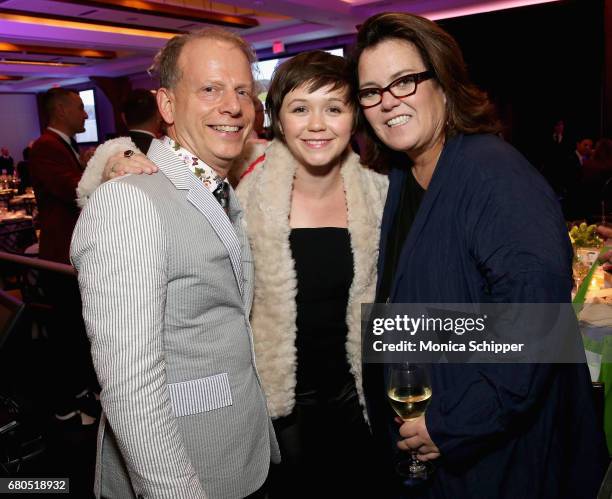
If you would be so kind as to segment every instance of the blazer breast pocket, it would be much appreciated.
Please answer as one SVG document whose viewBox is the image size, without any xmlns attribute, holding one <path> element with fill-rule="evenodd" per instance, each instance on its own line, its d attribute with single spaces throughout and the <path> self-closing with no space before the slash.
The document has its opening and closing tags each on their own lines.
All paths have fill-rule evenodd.
<svg viewBox="0 0 612 499">
<path fill-rule="evenodd" d="M 233 404 L 228 374 L 224 373 L 215 375 L 198 379 L 168 384 L 169 393 L 175 415 L 179 417 L 207 412 L 224 407 L 230 406 Z"/>
</svg>

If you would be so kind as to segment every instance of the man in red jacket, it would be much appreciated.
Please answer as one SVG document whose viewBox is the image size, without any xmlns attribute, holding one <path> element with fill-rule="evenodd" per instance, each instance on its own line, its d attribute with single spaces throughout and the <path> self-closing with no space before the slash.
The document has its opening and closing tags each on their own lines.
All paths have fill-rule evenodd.
<svg viewBox="0 0 612 499">
<path fill-rule="evenodd" d="M 82 170 L 74 134 L 84 131 L 84 123 L 87 117 L 81 98 L 74 92 L 61 88 L 54 88 L 46 92 L 44 106 L 49 119 L 48 127 L 33 145 L 31 156 L 31 174 L 37 200 L 41 233 L 39 254 L 41 258 L 58 262 L 69 264 L 69 247 L 73 229 L 80 212 L 75 202 L 77 186 L 82 174 Z"/>
<path fill-rule="evenodd" d="M 44 95 L 44 108 L 48 118 L 48 127 L 32 146 L 30 168 L 32 183 L 36 194 L 40 229 L 39 258 L 69 264 L 69 249 L 73 230 L 80 212 L 76 202 L 76 188 L 83 172 L 74 134 L 84 131 L 84 123 L 87 117 L 82 101 L 77 93 L 63 88 L 53 88 Z M 56 419 L 76 424 L 91 424 L 98 413 L 98 405 L 89 389 L 95 387 L 96 381 L 81 313 L 81 301 L 75 277 L 53 273 L 41 273 L 41 285 L 47 299 L 54 309 L 52 321 L 48 326 L 50 343 L 52 349 Z"/>
</svg>

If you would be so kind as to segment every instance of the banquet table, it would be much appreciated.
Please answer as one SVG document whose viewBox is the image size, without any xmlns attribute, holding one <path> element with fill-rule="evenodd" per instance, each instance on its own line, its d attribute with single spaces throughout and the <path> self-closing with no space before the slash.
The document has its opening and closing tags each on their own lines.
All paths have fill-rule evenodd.
<svg viewBox="0 0 612 499">
<path fill-rule="evenodd" d="M 34 193 L 27 193 L 20 195 L 16 195 L 11 198 L 8 205 L 11 210 L 17 210 L 21 209 L 25 210 L 26 214 L 31 216 L 36 205 L 36 201 Z"/>
<path fill-rule="evenodd" d="M 0 214 L 0 251 L 5 251 L 11 253 L 23 253 L 25 249 L 37 241 L 36 234 L 31 216 L 27 215 L 22 212 L 4 212 Z"/>
</svg>

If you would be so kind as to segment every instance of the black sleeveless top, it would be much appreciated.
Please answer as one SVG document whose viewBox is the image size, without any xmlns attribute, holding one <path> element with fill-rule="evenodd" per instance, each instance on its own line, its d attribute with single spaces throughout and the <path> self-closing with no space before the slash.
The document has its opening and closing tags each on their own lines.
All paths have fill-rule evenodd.
<svg viewBox="0 0 612 499">
<path fill-rule="evenodd" d="M 416 180 L 411 171 L 409 171 L 403 184 L 397 209 L 395 213 L 392 227 L 388 234 L 384 265 L 381 275 L 379 277 L 380 282 L 376 298 L 376 303 L 385 303 L 389 297 L 395 273 L 405 241 L 418 212 L 421 203 L 426 192 Z"/>
<path fill-rule="evenodd" d="M 349 291 L 353 277 L 353 260 L 348 229 L 332 227 L 291 229 L 290 243 L 296 270 L 298 286 L 296 299 L 297 313 L 297 336 L 296 340 L 297 354 L 297 376 L 296 395 L 314 390 L 321 394 L 330 394 L 341 389 L 352 380 L 346 353 L 346 339 L 347 333 L 346 314 Z"/>
</svg>

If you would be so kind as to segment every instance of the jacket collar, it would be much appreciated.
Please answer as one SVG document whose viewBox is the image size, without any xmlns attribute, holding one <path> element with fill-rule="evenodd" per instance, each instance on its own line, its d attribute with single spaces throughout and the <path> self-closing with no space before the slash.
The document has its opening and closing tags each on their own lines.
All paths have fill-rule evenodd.
<svg viewBox="0 0 612 499">
<path fill-rule="evenodd" d="M 50 127 L 47 127 L 47 131 L 48 130 L 58 136 L 65 142 L 70 145 L 71 145 L 71 137 L 66 134 L 58 129 Z"/>
<path fill-rule="evenodd" d="M 242 247 L 230 218 L 240 224 L 242 212 L 233 190 L 230 189 L 229 218 L 226 214 L 214 196 L 190 170 L 180 158 L 170 150 L 159 140 L 153 139 L 147 155 L 159 168 L 177 190 L 187 190 L 187 199 L 208 221 L 228 251 L 234 273 L 241 295 L 244 295 L 244 278 L 241 260 L 242 256 Z"/>
<path fill-rule="evenodd" d="M 76 165 L 81 169 L 83 169 L 76 155 L 76 153 L 71 146 L 70 143 L 65 140 L 60 134 L 53 130 L 47 128 L 44 132 L 53 137 L 59 141 L 69 152 L 71 157 Z"/>
<path fill-rule="evenodd" d="M 255 168 L 262 168 L 261 176 L 253 188 L 257 190 L 257 198 L 262 201 L 263 205 L 257 205 L 254 209 L 265 210 L 266 227 L 270 232 L 266 235 L 283 241 L 289 229 L 289 219 L 294 178 L 298 167 L 298 163 L 284 144 L 280 141 L 274 140 L 267 147 L 265 153 L 265 162 Z M 377 232 L 380 222 L 377 214 L 366 208 L 364 204 L 366 187 L 362 187 L 361 171 L 367 169 L 359 163 L 359 157 L 353 152 L 349 151 L 341 167 L 341 175 L 347 200 L 348 220 L 349 232 L 359 240 L 363 237 L 369 237 L 371 231 Z M 351 188 L 346 188 L 349 183 Z"/>
<path fill-rule="evenodd" d="M 404 263 L 409 259 L 426 224 L 432 209 L 435 205 L 442 189 L 448 180 L 456 164 L 457 157 L 463 142 L 463 135 L 459 134 L 447 141 L 440 156 L 430 183 L 402 248 L 390 293 L 391 301 L 394 297 L 397 285 L 401 278 L 405 267 Z M 385 212 L 382 231 L 383 239 L 381 246 L 381 265 L 379 265 L 379 275 L 382 275 L 383 268 L 388 236 L 397 211 L 401 191 L 407 175 L 411 174 L 408 168 L 402 168 L 392 172 L 390 178 L 391 182 L 389 204 Z"/>
</svg>

